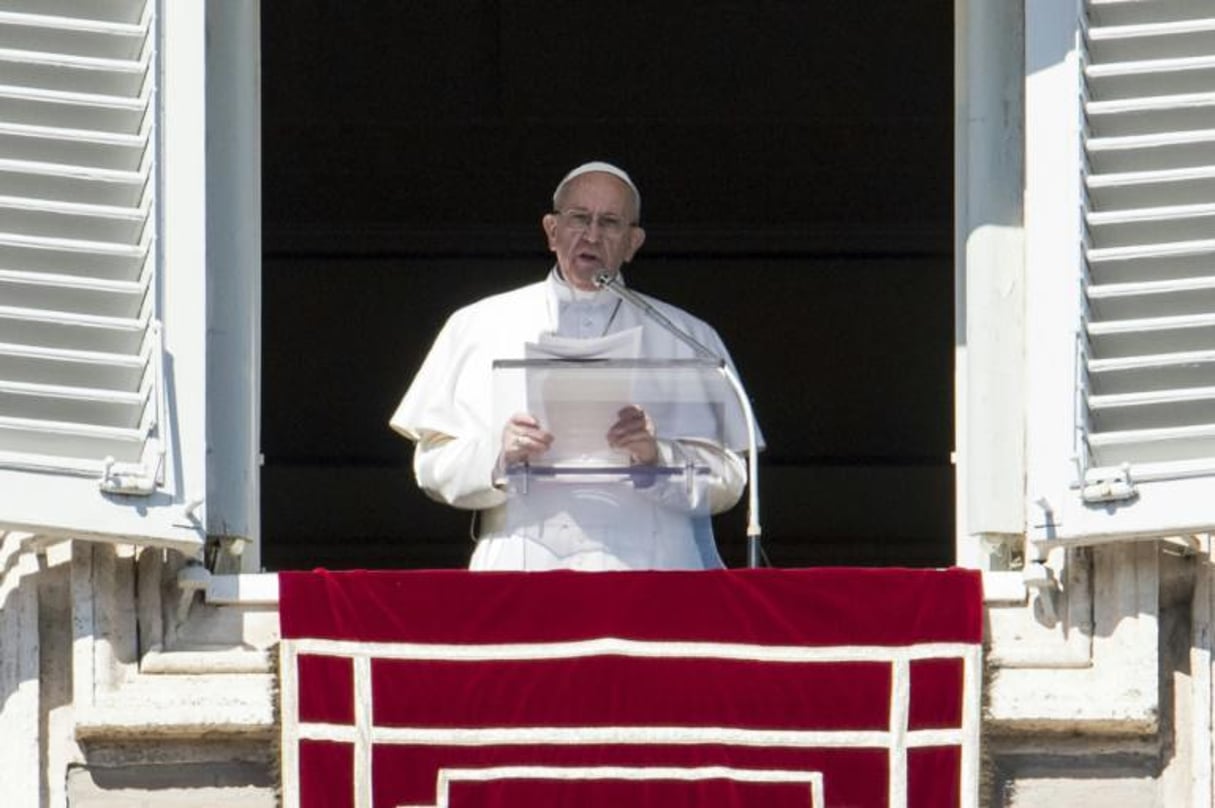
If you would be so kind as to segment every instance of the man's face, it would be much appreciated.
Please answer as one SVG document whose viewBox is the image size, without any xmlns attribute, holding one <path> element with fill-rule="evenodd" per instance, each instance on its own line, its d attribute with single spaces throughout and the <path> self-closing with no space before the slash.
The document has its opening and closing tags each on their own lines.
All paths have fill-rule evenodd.
<svg viewBox="0 0 1215 808">
<path fill-rule="evenodd" d="M 589 291 L 595 289 L 594 277 L 605 271 L 613 273 L 631 259 L 644 240 L 644 231 L 633 223 L 636 217 L 631 190 L 621 180 L 607 173 L 591 172 L 574 178 L 566 185 L 558 202 L 559 211 L 543 216 L 542 223 L 549 246 L 566 281 L 576 288 Z"/>
</svg>

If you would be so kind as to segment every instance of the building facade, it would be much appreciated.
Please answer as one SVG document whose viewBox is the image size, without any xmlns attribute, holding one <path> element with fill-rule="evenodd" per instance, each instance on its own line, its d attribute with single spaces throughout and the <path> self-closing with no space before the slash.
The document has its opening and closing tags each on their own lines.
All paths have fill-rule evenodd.
<svg viewBox="0 0 1215 808">
<path fill-rule="evenodd" d="M 255 2 L 108 0 L 91 5 L 0 0 L 0 723 L 0 783 L 14 806 L 276 805 L 275 584 L 258 570 L 259 264 L 258 8 Z M 1215 12 L 1194 0 L 961 0 L 955 5 L 956 371 L 957 564 L 984 570 L 988 626 L 981 804 L 1014 808 L 1047 804 L 1206 806 L 1212 805 L 1211 550 L 1215 473 L 1215 240 Z"/>
</svg>

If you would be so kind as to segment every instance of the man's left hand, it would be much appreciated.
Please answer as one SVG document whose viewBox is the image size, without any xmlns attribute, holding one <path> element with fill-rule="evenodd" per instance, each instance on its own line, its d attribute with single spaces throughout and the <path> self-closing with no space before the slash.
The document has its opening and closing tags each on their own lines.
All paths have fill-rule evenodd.
<svg viewBox="0 0 1215 808">
<path fill-rule="evenodd" d="M 632 461 L 637 464 L 652 465 L 658 460 L 658 448 L 654 423 L 647 413 L 640 406 L 630 405 L 621 409 L 618 413 L 618 420 L 610 429 L 607 435 L 608 444 L 613 448 L 620 449 L 628 452 Z"/>
</svg>

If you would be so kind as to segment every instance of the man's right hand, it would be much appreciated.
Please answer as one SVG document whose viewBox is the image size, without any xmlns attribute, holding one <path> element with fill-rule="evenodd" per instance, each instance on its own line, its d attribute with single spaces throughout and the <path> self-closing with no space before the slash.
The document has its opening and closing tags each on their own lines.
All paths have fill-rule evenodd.
<svg viewBox="0 0 1215 808">
<path fill-rule="evenodd" d="M 542 428 L 539 422 L 528 413 L 516 413 L 510 417 L 502 432 L 502 458 L 504 465 L 508 466 L 531 461 L 548 450 L 553 442 L 553 435 Z"/>
</svg>

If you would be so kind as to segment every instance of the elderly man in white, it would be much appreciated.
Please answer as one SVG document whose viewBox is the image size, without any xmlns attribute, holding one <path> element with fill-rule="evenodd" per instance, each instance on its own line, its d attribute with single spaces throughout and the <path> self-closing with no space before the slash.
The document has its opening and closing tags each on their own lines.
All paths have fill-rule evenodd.
<svg viewBox="0 0 1215 808">
<path fill-rule="evenodd" d="M 390 422 L 393 428 L 416 443 L 413 468 L 419 485 L 432 499 L 480 513 L 471 570 L 543 570 L 700 569 L 721 567 L 709 516 L 734 506 L 745 485 L 746 428 L 737 418 L 725 418 L 721 442 L 669 437 L 641 406 L 625 405 L 604 429 L 604 442 L 637 466 L 690 464 L 709 469 L 694 503 L 663 485 L 617 484 L 592 490 L 577 486 L 539 486 L 522 502 L 503 485 L 501 470 L 522 463 L 540 463 L 553 448 L 555 437 L 533 414 L 496 415 L 491 367 L 494 360 L 523 358 L 525 345 L 549 336 L 590 340 L 639 328 L 639 358 L 688 360 L 696 354 L 654 319 L 597 283 L 603 274 L 616 275 L 644 243 L 645 233 L 639 224 L 641 196 L 627 173 L 613 165 L 596 161 L 576 167 L 560 181 L 553 196 L 553 209 L 541 222 L 556 263 L 544 281 L 478 301 L 457 311 L 448 319 Z M 716 332 L 706 323 L 671 305 L 644 298 L 679 329 L 729 363 L 728 353 Z"/>
</svg>

